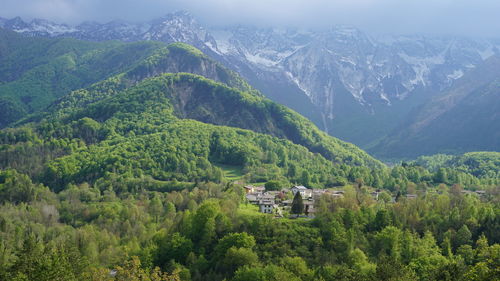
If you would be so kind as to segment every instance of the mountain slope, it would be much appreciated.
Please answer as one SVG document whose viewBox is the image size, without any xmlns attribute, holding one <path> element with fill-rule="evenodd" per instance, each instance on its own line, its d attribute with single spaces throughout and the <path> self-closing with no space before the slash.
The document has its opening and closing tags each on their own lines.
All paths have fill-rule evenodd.
<svg viewBox="0 0 500 281">
<path fill-rule="evenodd" d="M 371 150 L 375 154 L 384 157 L 412 157 L 424 154 L 447 153 L 461 153 L 471 151 L 491 150 L 496 151 L 500 150 L 500 79 L 498 75 L 500 71 L 500 58 L 494 56 L 459 80 L 451 90 L 431 100 L 414 112 L 412 116 L 404 124 Z"/>
<path fill-rule="evenodd" d="M 456 156 L 440 154 L 431 156 L 423 156 L 414 161 L 417 165 L 420 165 L 432 171 L 437 171 L 441 168 L 446 167 L 452 168 L 459 171 L 469 173 L 479 178 L 500 178 L 500 152 L 470 152 L 462 155 L 458 155 Z"/>
<path fill-rule="evenodd" d="M 126 45 L 118 42 L 96 43 L 79 41 L 72 39 L 61 39 L 27 38 L 9 31 L 0 30 L 0 57 L 2 61 L 0 68 L 0 101 L 1 107 L 0 127 L 5 126 L 25 114 L 42 109 L 61 96 L 73 90 L 88 86 L 96 82 L 126 70 L 145 58 L 161 45 L 160 43 L 149 42 L 130 44 Z M 17 114 L 7 113 L 5 112 L 16 112 Z"/>
<path fill-rule="evenodd" d="M 353 145 L 342 142 L 325 134 L 305 118 L 294 112 L 265 98 L 257 91 L 253 89 L 235 73 L 225 68 L 193 47 L 179 42 L 168 46 L 157 45 L 150 56 L 137 63 L 127 71 L 95 84 L 88 88 L 71 92 L 47 108 L 45 112 L 39 112 L 18 123 L 36 122 L 46 118 L 53 120 L 66 119 L 76 111 L 91 108 L 98 108 L 96 115 L 88 116 L 98 120 L 106 120 L 113 112 L 114 108 L 119 108 L 120 102 L 116 100 L 126 89 L 133 89 L 145 79 L 153 87 L 160 87 L 157 83 L 163 84 L 176 111 L 176 117 L 189 118 L 218 125 L 226 125 L 250 130 L 288 139 L 297 144 L 306 146 L 310 151 L 321 154 L 328 159 L 336 162 L 357 165 L 371 165 L 380 167 L 380 163 Z M 146 78 L 163 73 L 177 73 L 188 72 L 202 76 L 185 74 L 147 80 Z M 115 105 L 110 109 L 110 103 Z"/>
<path fill-rule="evenodd" d="M 381 164 L 354 146 L 337 140 L 321 132 L 306 119 L 281 105 L 277 105 L 260 96 L 238 90 L 194 74 L 179 73 L 161 75 L 146 79 L 132 86 L 110 95 L 104 96 L 82 106 L 77 101 L 74 106 L 56 107 L 38 122 L 14 129 L 1 131 L 0 138 L 4 142 L 1 151 L 3 167 L 11 167 L 29 174 L 57 191 L 64 189 L 69 184 L 79 184 L 85 182 L 99 185 L 99 179 L 114 177 L 138 178 L 151 177 L 153 181 L 145 180 L 142 188 L 166 190 L 185 187 L 171 182 L 201 180 L 222 181 L 222 173 L 219 166 L 228 165 L 240 170 L 248 181 L 280 180 L 286 182 L 298 182 L 312 186 L 334 185 L 350 180 L 351 169 L 356 169 L 357 173 L 368 168 L 355 166 L 365 165 L 381 169 Z M 47 154 L 46 159 L 42 159 L 43 170 L 27 170 L 30 164 Z M 251 129 L 261 133 L 237 128 L 233 126 Z M 24 153 L 33 149 L 39 153 Z M 202 123 L 193 119 L 215 124 Z M 120 193 L 129 190 L 115 190 Z M 10 157 L 15 152 L 16 158 Z"/>
<path fill-rule="evenodd" d="M 0 128 L 28 114 L 44 108 L 58 98 L 73 90 L 89 86 L 94 83 L 133 68 L 135 72 L 129 74 L 128 80 L 138 80 L 164 72 L 178 72 L 182 71 L 210 75 L 213 79 L 241 89 L 251 91 L 250 86 L 235 74 L 223 68 L 220 64 L 204 59 L 201 52 L 194 49 L 190 51 L 199 56 L 184 56 L 187 60 L 182 59 L 185 48 L 177 48 L 173 45 L 167 49 L 164 44 L 156 42 L 143 42 L 127 44 L 116 42 L 99 43 L 65 39 L 28 38 L 6 30 L 0 30 L 0 55 L 2 62 L 0 69 Z M 169 52 L 169 57 L 163 54 Z"/>
<path fill-rule="evenodd" d="M 66 36 L 88 40 L 100 41 L 113 39 L 123 41 L 154 40 L 168 43 L 183 42 L 193 45 L 226 66 L 238 72 L 256 88 L 268 97 L 295 110 L 308 118 L 329 134 L 368 148 L 395 129 L 413 108 L 420 106 L 433 96 L 449 89 L 458 79 L 491 56 L 499 53 L 498 42 L 491 40 L 476 40 L 452 37 L 406 36 L 385 36 L 373 37 L 351 26 L 338 26 L 324 30 L 310 30 L 270 28 L 258 28 L 245 26 L 214 28 L 205 28 L 186 12 L 177 12 L 152 21 L 137 24 L 115 21 L 103 24 L 87 23 L 69 28 L 63 25 L 35 21 L 27 23 L 17 19 L 3 21 L 5 27 L 28 36 L 42 36 L 55 37 Z M 39 29 L 51 31 L 39 33 Z"/>
<path fill-rule="evenodd" d="M 122 90 L 113 95 L 98 96 L 102 88 L 98 85 L 86 92 L 80 92 L 78 99 L 88 100 L 87 96 L 91 97 L 92 102 L 80 103 L 74 103 L 74 107 L 64 100 L 75 98 L 70 95 L 59 102 L 65 106 L 54 106 L 45 117 L 52 122 L 63 119 L 65 123 L 76 121 L 84 117 L 88 117 L 101 122 L 112 120 L 117 123 L 115 129 L 126 135 L 130 130 L 137 134 L 143 131 L 150 132 L 156 132 L 158 128 L 152 131 L 137 125 L 134 120 L 143 115 L 152 116 L 151 124 L 157 124 L 161 127 L 162 118 L 169 119 L 169 113 L 162 117 L 161 112 L 169 112 L 178 118 L 194 119 L 206 123 L 242 128 L 286 139 L 306 147 L 312 152 L 321 154 L 326 158 L 335 162 L 353 165 L 365 165 L 380 167 L 380 163 L 353 145 L 345 143 L 327 135 L 321 131 L 305 118 L 283 106 L 275 103 L 251 92 L 244 92 L 196 75 L 185 73 L 178 74 L 165 74 L 144 80 L 133 86 Z M 127 77 L 136 70 L 132 71 L 120 77 Z M 132 120 L 132 124 L 125 123 L 128 120 Z"/>
<path fill-rule="evenodd" d="M 354 180 L 355 175 L 368 174 L 369 168 L 383 168 L 382 164 L 352 144 L 345 143 L 322 132 L 307 119 L 287 108 L 265 98 L 233 72 L 228 70 L 193 47 L 185 44 L 177 43 L 166 46 L 161 44 L 152 49 L 151 55 L 139 61 L 126 71 L 83 89 L 76 90 L 60 98 L 43 111 L 39 111 L 18 122 L 15 128 L 2 130 L 1 166 L 15 168 L 58 190 L 71 183 L 93 182 L 112 174 L 122 175 L 130 173 L 135 177 L 146 175 L 160 181 L 221 180 L 220 165 L 229 165 L 241 170 L 243 175 L 253 181 L 265 181 L 273 179 L 289 182 L 299 182 L 313 186 L 331 185 Z"/>
</svg>

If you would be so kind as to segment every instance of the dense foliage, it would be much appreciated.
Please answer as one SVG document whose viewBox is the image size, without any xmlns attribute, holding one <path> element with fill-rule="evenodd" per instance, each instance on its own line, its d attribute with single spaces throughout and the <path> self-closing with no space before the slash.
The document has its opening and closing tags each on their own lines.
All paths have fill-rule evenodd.
<svg viewBox="0 0 500 281">
<path fill-rule="evenodd" d="M 452 168 L 459 171 L 469 173 L 479 178 L 500 178 L 500 152 L 471 152 L 456 156 L 440 154 L 431 156 L 423 156 L 418 158 L 415 162 L 416 164 L 421 165 L 433 171 L 437 171 L 439 168 L 446 167 Z"/>
<path fill-rule="evenodd" d="M 138 280 L 220 280 L 224 278 L 238 280 L 399 280 L 494 280 L 499 277 L 500 243 L 500 220 L 498 196 L 479 198 L 475 195 L 463 195 L 459 186 L 431 188 L 416 199 L 399 198 L 394 204 L 384 200 L 374 201 L 364 185 L 358 188 L 344 186 L 345 196 L 341 200 L 323 196 L 317 204 L 317 217 L 312 220 L 279 218 L 246 210 L 250 208 L 242 201 L 243 190 L 242 186 L 198 182 L 177 191 L 164 192 L 148 191 L 140 187 L 151 185 L 153 180 L 146 178 L 129 183 L 135 190 L 124 191 L 115 187 L 128 184 L 113 175 L 93 185 L 86 184 L 72 185 L 56 194 L 42 185 L 32 183 L 28 176 L 9 170 L 1 173 L 0 197 L 4 203 L 0 207 L 0 278 L 10 280 L 113 280 L 109 274 L 111 269 L 118 270 L 117 277 L 142 275 L 151 278 Z"/>
<path fill-rule="evenodd" d="M 157 49 L 161 47 L 161 43 L 147 42 L 128 44 L 113 42 L 100 43 L 90 42 L 84 42 L 72 39 L 27 38 L 12 32 L 0 29 L 0 58 L 2 62 L 0 68 L 0 127 L 4 127 L 10 123 L 19 119 L 27 113 L 34 112 L 44 108 L 58 98 L 73 90 L 88 86 L 101 80 L 129 69 L 152 54 Z"/>
</svg>

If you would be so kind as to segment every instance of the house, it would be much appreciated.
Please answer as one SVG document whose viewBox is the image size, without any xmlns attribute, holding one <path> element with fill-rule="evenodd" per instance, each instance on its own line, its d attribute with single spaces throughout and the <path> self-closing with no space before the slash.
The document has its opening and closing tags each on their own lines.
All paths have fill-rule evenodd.
<svg viewBox="0 0 500 281">
<path fill-rule="evenodd" d="M 342 198 L 344 197 L 343 193 L 327 193 L 328 195 L 336 199 Z"/>
<path fill-rule="evenodd" d="M 415 194 L 407 194 L 406 197 L 408 199 L 416 199 L 417 197 L 417 195 Z"/>
<path fill-rule="evenodd" d="M 280 194 L 282 193 L 279 191 L 267 191 L 262 193 L 264 196 L 271 196 L 275 197 L 279 195 Z"/>
<path fill-rule="evenodd" d="M 256 194 L 248 194 L 247 193 L 246 198 L 250 204 L 257 204 L 259 203 L 259 199 L 258 199 Z"/>
<path fill-rule="evenodd" d="M 479 190 L 475 191 L 476 194 L 480 196 L 485 196 L 486 195 L 486 191 L 482 190 Z"/>
<path fill-rule="evenodd" d="M 370 193 L 372 197 L 374 200 L 378 200 L 379 194 L 382 192 L 378 191 L 375 191 Z"/>
<path fill-rule="evenodd" d="M 327 190 L 325 189 L 313 189 L 312 192 L 313 196 L 320 195 L 321 195 L 327 192 Z"/>
<path fill-rule="evenodd" d="M 313 200 L 312 198 L 308 200 L 303 200 L 304 210 L 304 214 L 308 216 L 314 216 L 315 212 L 314 203 L 315 205 L 315 200 Z M 291 208 L 292 204 L 293 204 L 293 200 L 286 200 L 281 203 L 283 207 L 288 209 Z"/>
<path fill-rule="evenodd" d="M 286 194 L 292 191 L 288 188 L 282 188 L 281 191 L 281 193 Z"/>
<path fill-rule="evenodd" d="M 482 190 L 471 191 L 469 190 L 463 190 L 460 192 L 464 195 L 468 195 L 475 194 L 479 196 L 483 196 L 486 195 L 486 191 Z"/>
<path fill-rule="evenodd" d="M 274 201 L 275 200 L 260 200 L 258 204 L 259 206 L 259 210 L 262 214 L 263 213 L 273 214 L 278 207 L 277 203 L 276 205 Z"/>
<path fill-rule="evenodd" d="M 344 196 L 344 191 L 340 190 L 336 190 L 320 189 L 313 189 L 312 192 L 312 198 L 315 200 L 319 199 L 321 196 L 326 195 L 335 198 L 343 198 Z"/>
<path fill-rule="evenodd" d="M 245 191 L 247 194 L 252 193 L 261 193 L 265 191 L 265 187 L 263 186 L 256 186 L 258 187 L 251 185 L 248 185 L 244 186 Z"/>
<path fill-rule="evenodd" d="M 345 192 L 344 190 L 328 190 L 329 193 L 336 194 L 342 194 L 342 196 Z"/>
<path fill-rule="evenodd" d="M 291 188 L 291 190 L 294 196 L 298 191 L 301 194 L 302 198 L 307 198 L 312 197 L 312 190 L 307 188 L 303 186 L 295 186 Z"/>
<path fill-rule="evenodd" d="M 247 194 L 246 197 L 249 203 L 254 204 L 259 204 L 260 201 L 264 200 L 271 201 L 275 202 L 275 195 L 271 194 L 261 193 L 254 193 L 252 194 Z"/>
</svg>

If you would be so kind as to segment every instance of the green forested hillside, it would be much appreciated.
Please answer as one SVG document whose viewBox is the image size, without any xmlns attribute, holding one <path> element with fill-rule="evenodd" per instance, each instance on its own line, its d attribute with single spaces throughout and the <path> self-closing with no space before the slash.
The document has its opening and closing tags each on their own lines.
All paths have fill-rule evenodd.
<svg viewBox="0 0 500 281">
<path fill-rule="evenodd" d="M 423 156 L 418 158 L 415 162 L 416 164 L 421 165 L 433 171 L 437 171 L 440 168 L 446 167 L 451 168 L 468 173 L 480 178 L 500 178 L 500 152 L 471 152 L 456 156 L 440 154 L 431 156 Z"/>
<path fill-rule="evenodd" d="M 55 100 L 73 90 L 84 87 L 101 80 L 124 71 L 130 68 L 152 54 L 155 49 L 159 48 L 161 44 L 152 42 L 144 43 L 125 44 L 116 42 L 97 43 L 80 41 L 72 39 L 52 39 L 23 37 L 12 32 L 0 29 L 0 99 L 1 110 L 0 117 L 0 126 L 5 126 L 28 113 L 43 109 Z"/>
<path fill-rule="evenodd" d="M 147 77 L 166 72 L 186 72 L 204 74 L 215 80 L 243 90 L 253 91 L 248 84 L 236 75 L 206 57 L 197 49 L 183 45 L 172 45 L 167 48 L 164 43 L 154 42 L 143 42 L 126 44 L 118 42 L 107 42 L 101 43 L 81 41 L 72 39 L 55 39 L 24 37 L 10 31 L 0 29 L 0 128 L 5 126 L 23 117 L 27 114 L 42 110 L 57 99 L 76 89 L 88 87 L 92 84 L 117 74 L 134 69 L 128 73 L 128 81 L 139 81 Z"/>
<path fill-rule="evenodd" d="M 167 181 L 176 180 L 182 181 L 209 180 L 220 182 L 222 177 L 218 164 L 236 166 L 243 170 L 247 180 L 255 182 L 278 180 L 285 182 L 296 182 L 316 186 L 334 185 L 348 181 L 351 165 L 363 169 L 366 176 L 371 168 L 382 168 L 381 164 L 353 146 L 328 137 L 316 128 L 307 126 L 311 124 L 298 114 L 253 94 L 236 90 L 197 75 L 185 74 L 165 74 L 145 80 L 134 86 L 80 107 L 81 102 L 74 102 L 75 106 L 55 107 L 53 112 L 48 113 L 37 123 L 32 123 L 21 128 L 4 130 L 4 139 L 12 143 L 5 146 L 3 152 L 6 157 L 25 145 L 26 140 L 17 140 L 17 135 L 29 134 L 29 142 L 44 150 L 40 155 L 47 154 L 52 159 L 65 154 L 72 154 L 49 163 L 45 170 L 32 169 L 29 163 L 39 162 L 32 160 L 24 160 L 20 156 L 5 163 L 6 167 L 14 167 L 42 180 L 46 184 L 59 191 L 71 183 L 93 182 L 111 172 L 136 177 L 147 175 L 159 180 Z M 65 140 L 63 145 L 46 148 L 45 143 L 55 140 Z M 81 97 L 97 97 L 92 93 L 97 89 L 103 89 L 100 85 L 87 92 L 81 92 Z M 240 130 L 232 127 L 241 127 L 252 131 Z M 73 143 L 75 148 L 70 150 L 68 143 Z M 207 123 L 231 127 L 215 126 Z M 28 159 L 35 156 L 27 154 Z"/>
</svg>

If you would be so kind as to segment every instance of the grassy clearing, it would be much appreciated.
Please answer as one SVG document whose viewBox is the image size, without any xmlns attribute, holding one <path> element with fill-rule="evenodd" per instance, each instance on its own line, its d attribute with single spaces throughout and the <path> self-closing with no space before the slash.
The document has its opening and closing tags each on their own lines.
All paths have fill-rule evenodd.
<svg viewBox="0 0 500 281">
<path fill-rule="evenodd" d="M 255 217 L 256 216 L 266 216 L 266 214 L 262 213 L 259 212 L 259 207 L 256 205 L 242 203 L 241 205 L 240 203 L 238 210 L 237 209 L 238 215 L 245 216 Z"/>
<path fill-rule="evenodd" d="M 223 172 L 224 176 L 227 180 L 234 181 L 241 179 L 243 176 L 243 172 L 241 167 L 240 166 L 236 166 L 219 164 L 218 163 L 217 167 L 221 168 Z"/>
</svg>

